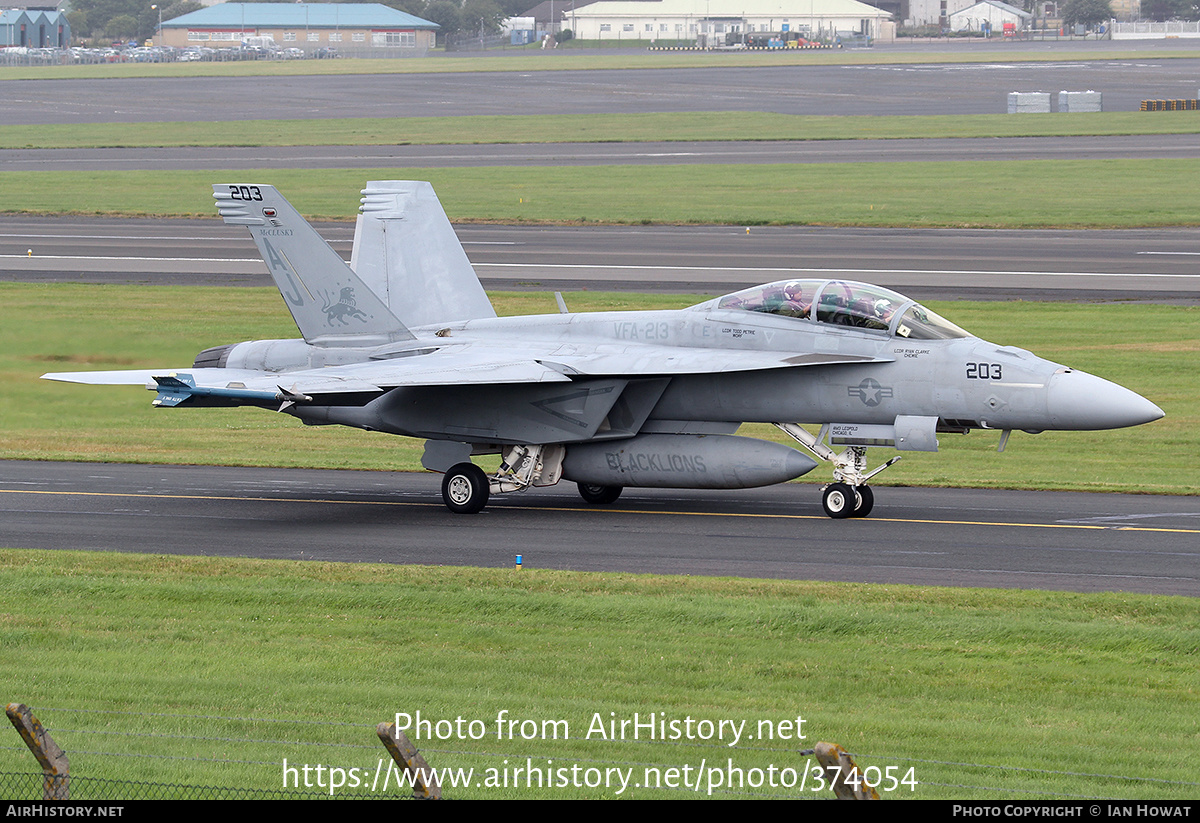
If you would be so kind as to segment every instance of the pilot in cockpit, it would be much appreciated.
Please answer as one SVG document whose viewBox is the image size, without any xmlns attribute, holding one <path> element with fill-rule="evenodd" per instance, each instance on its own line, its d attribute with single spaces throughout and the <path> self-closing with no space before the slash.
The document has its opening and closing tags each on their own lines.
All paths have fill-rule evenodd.
<svg viewBox="0 0 1200 823">
<path fill-rule="evenodd" d="M 800 318 L 808 318 L 810 313 L 811 297 L 806 297 L 803 292 L 803 284 L 798 281 L 790 281 L 770 290 L 763 298 L 763 311 L 776 315 Z"/>
</svg>

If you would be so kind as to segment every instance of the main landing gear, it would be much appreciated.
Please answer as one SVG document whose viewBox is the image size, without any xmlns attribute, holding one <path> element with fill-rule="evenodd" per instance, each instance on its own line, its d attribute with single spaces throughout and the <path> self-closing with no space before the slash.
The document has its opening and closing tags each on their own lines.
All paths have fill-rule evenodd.
<svg viewBox="0 0 1200 823">
<path fill-rule="evenodd" d="M 468 461 L 455 464 L 444 473 L 442 484 L 443 502 L 452 512 L 464 514 L 478 513 L 486 506 L 491 495 L 522 490 L 535 486 L 553 486 L 561 477 L 565 449 L 560 445 L 522 445 L 508 448 L 498 470 L 489 476 L 483 469 Z"/>
<path fill-rule="evenodd" d="M 835 519 L 867 516 L 871 512 L 874 502 L 873 492 L 867 484 L 870 479 L 899 460 L 899 456 L 893 457 L 871 472 L 866 472 L 866 446 L 851 446 L 839 454 L 822 442 L 827 434 L 827 427 L 822 427 L 821 431 L 815 436 L 796 423 L 775 423 L 775 425 L 794 439 L 820 459 L 833 463 L 834 482 L 822 488 L 822 507 L 828 516 Z"/>
<path fill-rule="evenodd" d="M 487 505 L 491 494 L 523 490 L 532 486 L 553 485 L 561 476 L 562 447 L 516 447 L 509 453 L 499 471 L 490 476 L 472 462 L 462 462 L 454 465 L 443 474 L 442 491 L 444 503 L 450 511 L 462 514 L 475 514 Z M 595 505 L 607 505 L 616 501 L 624 489 L 620 486 L 577 483 L 579 493 L 585 502 Z"/>
<path fill-rule="evenodd" d="M 489 480 L 481 468 L 470 462 L 463 462 L 453 466 L 444 474 L 442 484 L 442 493 L 445 504 L 453 513 L 472 514 L 481 511 L 486 505 L 490 495 Z"/>
<path fill-rule="evenodd" d="M 607 505 L 616 501 L 621 495 L 623 487 L 619 486 L 609 486 L 594 484 L 578 483 L 577 487 L 580 495 L 585 502 L 595 505 Z"/>
</svg>

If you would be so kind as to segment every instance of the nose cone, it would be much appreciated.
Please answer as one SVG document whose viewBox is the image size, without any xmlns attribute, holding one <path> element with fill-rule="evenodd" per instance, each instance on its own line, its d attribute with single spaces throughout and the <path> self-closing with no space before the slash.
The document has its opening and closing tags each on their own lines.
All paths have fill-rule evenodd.
<svg viewBox="0 0 1200 823">
<path fill-rule="evenodd" d="M 1114 383 L 1081 371 L 1063 370 L 1052 376 L 1048 385 L 1047 410 L 1052 421 L 1050 428 L 1058 430 L 1095 430 L 1119 428 L 1144 424 L 1162 418 L 1165 414 L 1158 406 L 1136 393 Z"/>
</svg>

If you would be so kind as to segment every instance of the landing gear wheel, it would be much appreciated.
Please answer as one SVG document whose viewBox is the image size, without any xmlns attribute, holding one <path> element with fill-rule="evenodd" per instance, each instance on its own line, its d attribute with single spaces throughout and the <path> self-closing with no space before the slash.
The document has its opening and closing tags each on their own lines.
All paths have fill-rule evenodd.
<svg viewBox="0 0 1200 823">
<path fill-rule="evenodd" d="M 853 487 L 844 483 L 833 483 L 825 488 L 822 498 L 822 503 L 824 510 L 829 517 L 836 519 L 843 519 L 853 516 L 859 500 Z"/>
<path fill-rule="evenodd" d="M 869 515 L 873 507 L 874 500 L 872 491 L 869 486 L 864 485 L 853 487 L 858 499 L 858 504 L 855 508 L 851 516 L 856 517 L 865 517 Z"/>
<path fill-rule="evenodd" d="M 454 465 L 444 475 L 442 485 L 442 493 L 445 504 L 451 511 L 457 513 L 472 514 L 481 511 L 489 501 L 489 482 L 484 471 L 473 463 L 465 462 Z"/>
<path fill-rule="evenodd" d="M 578 483 L 577 485 L 580 496 L 589 504 L 606 505 L 615 502 L 621 495 L 624 487 L 594 484 Z"/>
</svg>

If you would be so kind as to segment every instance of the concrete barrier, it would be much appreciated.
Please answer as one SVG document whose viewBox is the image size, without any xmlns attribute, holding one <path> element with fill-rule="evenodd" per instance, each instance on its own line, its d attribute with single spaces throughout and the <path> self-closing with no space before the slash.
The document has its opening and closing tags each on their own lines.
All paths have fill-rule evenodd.
<svg viewBox="0 0 1200 823">
<path fill-rule="evenodd" d="M 1008 114 L 1023 113 L 1050 113 L 1050 93 L 1036 92 L 1011 92 L 1008 96 Z"/>
<path fill-rule="evenodd" d="M 1058 93 L 1058 112 L 1097 112 L 1102 111 L 1102 96 L 1100 91 L 1086 91 L 1072 92 L 1063 90 Z"/>
</svg>

